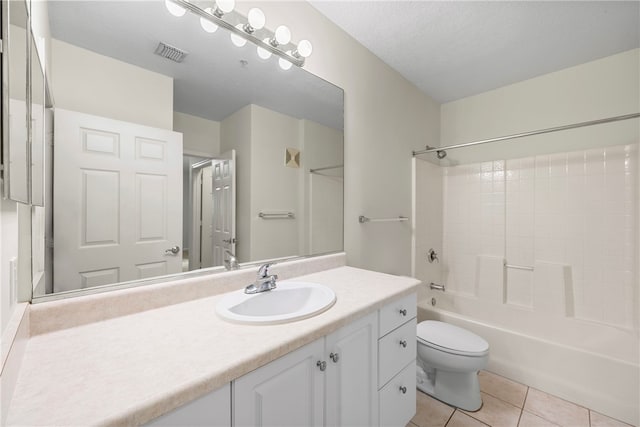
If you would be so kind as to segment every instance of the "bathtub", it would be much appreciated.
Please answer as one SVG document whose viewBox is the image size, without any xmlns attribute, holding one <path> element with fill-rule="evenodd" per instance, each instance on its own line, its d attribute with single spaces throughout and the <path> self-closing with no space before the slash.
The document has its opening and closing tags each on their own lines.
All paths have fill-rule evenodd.
<svg viewBox="0 0 640 427">
<path fill-rule="evenodd" d="M 480 305 L 476 297 L 423 291 L 418 302 L 418 320 L 441 320 L 467 329 L 483 337 L 490 343 L 490 357 L 487 370 L 499 374 L 636 426 L 640 424 L 640 377 L 638 332 L 582 320 L 539 313 L 520 307 L 483 301 Z M 436 305 L 432 306 L 432 298 L 436 298 Z"/>
</svg>

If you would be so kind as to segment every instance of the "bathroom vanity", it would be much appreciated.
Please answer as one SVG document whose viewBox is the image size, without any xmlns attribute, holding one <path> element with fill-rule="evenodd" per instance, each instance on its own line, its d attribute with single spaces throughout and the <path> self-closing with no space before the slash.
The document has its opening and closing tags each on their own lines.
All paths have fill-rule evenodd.
<svg viewBox="0 0 640 427">
<path fill-rule="evenodd" d="M 185 425 L 405 425 L 415 413 L 415 329 L 417 280 L 343 266 L 301 276 L 296 279 L 328 286 L 335 292 L 337 299 L 333 307 L 315 317 L 279 325 L 246 325 L 227 322 L 216 316 L 215 307 L 224 293 L 120 316 L 43 332 L 34 324 L 22 365 L 7 420 L 8 425 Z M 219 287 L 225 291 L 244 287 L 248 271 L 218 275 L 208 281 L 220 280 L 234 284 Z M 281 276 L 296 277 L 284 263 L 277 272 Z M 32 322 L 37 323 L 40 318 L 32 313 Z"/>
<path fill-rule="evenodd" d="M 381 309 L 356 320 L 334 332 L 245 375 L 196 401 L 152 421 L 148 426 L 193 425 L 231 425 L 232 413 L 235 426 L 265 425 L 328 426 L 391 426 L 406 425 L 415 412 L 415 358 L 416 294 L 414 293 L 387 304 Z"/>
</svg>

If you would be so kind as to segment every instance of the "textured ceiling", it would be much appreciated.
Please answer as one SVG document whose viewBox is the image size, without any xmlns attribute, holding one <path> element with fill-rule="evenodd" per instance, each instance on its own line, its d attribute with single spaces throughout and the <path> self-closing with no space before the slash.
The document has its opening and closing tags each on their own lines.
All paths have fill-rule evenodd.
<svg viewBox="0 0 640 427">
<path fill-rule="evenodd" d="M 331 1 L 311 0 L 312 5 L 428 95 L 440 102 L 447 102 L 635 48 L 640 46 L 640 2 L 636 1 L 401 1 Z"/>
</svg>

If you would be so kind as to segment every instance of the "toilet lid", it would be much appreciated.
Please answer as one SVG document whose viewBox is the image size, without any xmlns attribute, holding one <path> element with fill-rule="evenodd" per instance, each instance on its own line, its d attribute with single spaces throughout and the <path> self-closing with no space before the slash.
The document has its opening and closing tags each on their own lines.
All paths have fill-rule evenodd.
<svg viewBox="0 0 640 427">
<path fill-rule="evenodd" d="M 450 324 L 438 321 L 422 321 L 417 326 L 417 337 L 424 342 L 429 343 L 447 350 L 454 353 L 467 354 L 479 354 L 488 352 L 489 346 L 487 341 L 475 334 L 466 330 Z"/>
</svg>

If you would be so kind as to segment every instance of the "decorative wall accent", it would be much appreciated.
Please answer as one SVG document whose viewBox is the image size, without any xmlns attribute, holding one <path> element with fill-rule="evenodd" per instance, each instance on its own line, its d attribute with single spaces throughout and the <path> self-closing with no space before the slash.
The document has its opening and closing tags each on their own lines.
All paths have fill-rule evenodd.
<svg viewBox="0 0 640 427">
<path fill-rule="evenodd" d="M 286 148 L 285 153 L 285 165 L 288 167 L 295 168 L 299 168 L 300 166 L 300 152 L 298 149 L 292 148 Z"/>
</svg>

